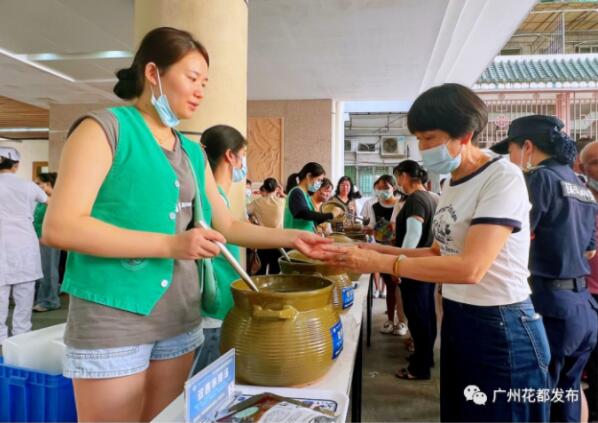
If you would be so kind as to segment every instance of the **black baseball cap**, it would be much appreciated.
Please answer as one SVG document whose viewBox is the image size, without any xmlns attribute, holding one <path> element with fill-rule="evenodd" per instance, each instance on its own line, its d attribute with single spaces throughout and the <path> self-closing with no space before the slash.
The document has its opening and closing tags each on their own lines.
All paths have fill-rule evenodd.
<svg viewBox="0 0 598 423">
<path fill-rule="evenodd" d="M 559 132 L 564 126 L 563 122 L 555 116 L 539 115 L 532 115 L 515 119 L 510 124 L 507 137 L 489 148 L 497 154 L 508 154 L 509 143 L 513 141 L 529 139 L 533 142 L 540 140 L 551 140 L 550 135 L 555 128 Z"/>
</svg>

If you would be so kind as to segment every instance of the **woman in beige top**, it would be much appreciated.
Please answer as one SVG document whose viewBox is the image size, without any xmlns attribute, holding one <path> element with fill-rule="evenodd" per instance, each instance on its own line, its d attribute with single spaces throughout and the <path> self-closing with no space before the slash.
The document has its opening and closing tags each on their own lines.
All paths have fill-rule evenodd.
<svg viewBox="0 0 598 423">
<path fill-rule="evenodd" d="M 259 189 L 263 196 L 257 198 L 248 205 L 248 214 L 256 218 L 260 225 L 272 228 L 283 228 L 283 222 L 285 203 L 285 198 L 282 189 L 275 178 L 267 178 Z M 259 249 L 258 254 L 261 264 L 261 266 L 257 273 L 258 275 L 273 274 L 281 273 L 278 261 L 281 252 L 277 249 Z"/>
<path fill-rule="evenodd" d="M 343 206 L 344 209 L 348 215 L 353 216 L 356 214 L 355 191 L 353 182 L 350 177 L 346 176 L 342 176 L 339 180 L 336 187 L 335 195 L 331 201 L 334 201 Z"/>
</svg>

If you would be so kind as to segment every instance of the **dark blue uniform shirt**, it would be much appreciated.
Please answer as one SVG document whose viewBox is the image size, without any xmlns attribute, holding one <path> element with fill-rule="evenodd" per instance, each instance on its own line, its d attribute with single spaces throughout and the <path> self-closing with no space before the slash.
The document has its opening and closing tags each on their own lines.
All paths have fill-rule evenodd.
<svg viewBox="0 0 598 423">
<path fill-rule="evenodd" d="M 525 174 L 531 203 L 530 226 L 532 237 L 530 252 L 530 271 L 532 275 L 554 279 L 565 279 L 585 276 L 590 273 L 590 267 L 584 253 L 595 249 L 595 221 L 598 208 L 590 191 L 582 185 L 572 169 L 554 159 L 544 160 L 537 168 Z"/>
</svg>

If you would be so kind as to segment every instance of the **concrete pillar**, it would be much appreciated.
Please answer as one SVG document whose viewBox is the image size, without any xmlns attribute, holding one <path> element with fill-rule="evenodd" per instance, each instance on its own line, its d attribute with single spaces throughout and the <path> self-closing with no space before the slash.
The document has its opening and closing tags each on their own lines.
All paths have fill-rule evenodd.
<svg viewBox="0 0 598 423">
<path fill-rule="evenodd" d="M 564 130 L 569 133 L 573 128 L 570 127 L 571 119 L 571 107 L 570 109 L 571 101 L 571 92 L 563 92 L 557 94 L 556 99 L 556 116 L 563 121 L 564 125 Z"/>
<path fill-rule="evenodd" d="M 329 172 L 330 173 L 329 177 L 335 186 L 340 177 L 344 175 L 344 129 L 345 125 L 344 112 L 344 102 L 340 101 L 333 101 L 332 106 L 333 107 L 332 114 L 332 124 L 333 128 L 332 132 L 331 155 L 331 168 Z"/>
<path fill-rule="evenodd" d="M 178 130 L 200 132 L 216 124 L 226 124 L 234 127 L 246 136 L 247 114 L 247 60 L 248 38 L 248 8 L 245 0 L 135 0 L 134 28 L 136 47 L 147 32 L 156 27 L 169 26 L 188 31 L 206 47 L 210 57 L 209 80 L 204 100 L 193 118 L 182 123 Z M 233 213 L 239 218 L 244 216 L 244 183 L 233 184 L 230 195 Z"/>
</svg>

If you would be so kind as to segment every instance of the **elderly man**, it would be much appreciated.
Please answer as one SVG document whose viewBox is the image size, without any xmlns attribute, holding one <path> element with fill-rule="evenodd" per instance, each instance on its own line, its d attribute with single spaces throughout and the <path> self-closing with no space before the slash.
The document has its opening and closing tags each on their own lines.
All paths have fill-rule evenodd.
<svg viewBox="0 0 598 423">
<path fill-rule="evenodd" d="M 581 152 L 579 157 L 580 165 L 580 169 L 587 178 L 587 186 L 592 192 L 595 198 L 598 200 L 598 141 L 594 141 L 585 146 Z M 590 410 L 590 421 L 598 421 L 598 346 L 592 354 L 588 363 L 587 368 L 589 388 L 588 393 L 588 403 Z M 598 300 L 598 255 L 590 260 L 591 273 L 586 279 L 590 293 Z M 598 217 L 596 223 L 598 229 Z"/>
</svg>

